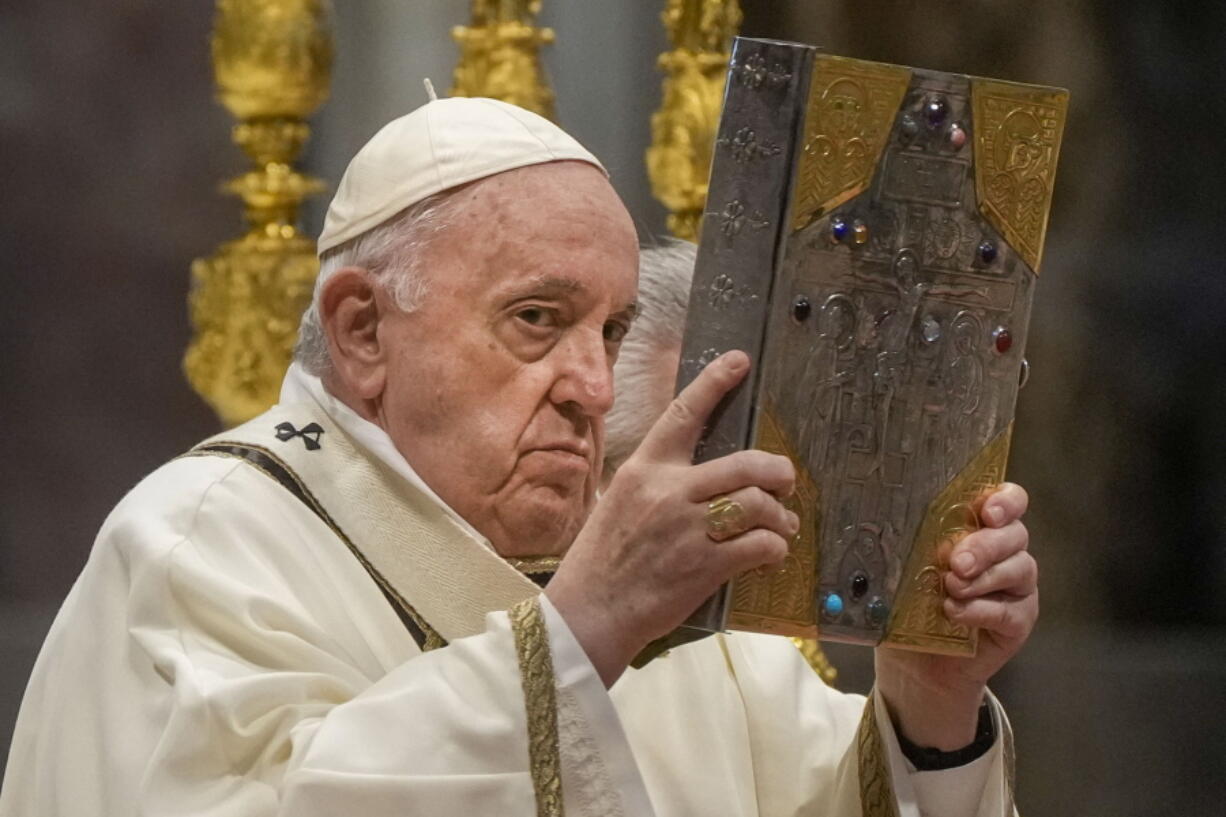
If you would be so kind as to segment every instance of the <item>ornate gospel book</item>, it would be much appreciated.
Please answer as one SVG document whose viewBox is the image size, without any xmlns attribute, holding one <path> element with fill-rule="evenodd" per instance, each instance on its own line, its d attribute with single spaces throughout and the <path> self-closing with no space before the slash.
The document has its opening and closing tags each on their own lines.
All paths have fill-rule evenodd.
<svg viewBox="0 0 1226 817">
<path fill-rule="evenodd" d="M 701 462 L 752 446 L 789 456 L 798 470 L 797 489 L 788 502 L 803 523 L 782 571 L 741 575 L 698 611 L 686 626 L 705 631 L 733 628 L 958 654 L 974 653 L 976 633 L 952 624 L 943 614 L 943 571 L 955 541 L 977 526 L 976 499 L 1003 479 L 1018 388 L 1027 371 L 1023 353 L 1068 99 L 1062 90 L 842 58 L 797 44 L 740 38 L 734 44 L 714 158 L 678 378 L 679 390 L 708 362 L 728 349 L 744 349 L 754 361 L 750 376 L 716 411 L 694 457 Z"/>
</svg>

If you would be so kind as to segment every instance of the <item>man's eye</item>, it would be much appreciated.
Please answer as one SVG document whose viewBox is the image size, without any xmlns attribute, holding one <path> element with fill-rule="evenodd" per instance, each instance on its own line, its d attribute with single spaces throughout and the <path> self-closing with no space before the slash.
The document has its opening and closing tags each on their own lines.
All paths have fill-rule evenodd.
<svg viewBox="0 0 1226 817">
<path fill-rule="evenodd" d="M 605 341 L 613 343 L 620 343 L 628 332 L 628 326 L 615 321 L 612 321 L 605 324 L 603 328 L 603 336 Z"/>
<path fill-rule="evenodd" d="M 523 322 L 536 327 L 551 327 L 557 325 L 556 314 L 551 310 L 539 307 L 530 307 L 521 309 L 516 312 L 516 317 Z"/>
</svg>

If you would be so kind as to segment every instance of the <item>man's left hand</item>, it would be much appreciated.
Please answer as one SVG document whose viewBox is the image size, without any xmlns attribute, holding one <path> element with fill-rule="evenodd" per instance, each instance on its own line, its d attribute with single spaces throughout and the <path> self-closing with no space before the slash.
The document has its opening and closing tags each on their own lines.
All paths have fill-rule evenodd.
<svg viewBox="0 0 1226 817">
<path fill-rule="evenodd" d="M 983 527 L 962 539 L 950 553 L 950 568 L 944 577 L 946 595 L 943 609 L 952 622 L 979 629 L 978 652 L 972 658 L 935 655 L 882 647 L 876 651 L 877 685 L 897 726 L 912 743 L 951 752 L 973 742 L 979 709 L 988 680 L 1023 646 L 1038 617 L 1037 563 L 1027 551 L 1029 534 L 1020 519 L 1029 504 L 1026 492 L 1018 485 L 1005 483 L 983 500 L 978 513 Z"/>
</svg>

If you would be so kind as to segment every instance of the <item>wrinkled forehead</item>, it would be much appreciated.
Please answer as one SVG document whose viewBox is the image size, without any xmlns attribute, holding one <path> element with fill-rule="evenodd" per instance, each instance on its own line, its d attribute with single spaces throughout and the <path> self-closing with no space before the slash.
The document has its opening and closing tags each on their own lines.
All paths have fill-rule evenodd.
<svg viewBox="0 0 1226 817">
<path fill-rule="evenodd" d="M 446 216 L 431 243 L 428 264 L 433 285 L 470 292 L 504 288 L 520 282 L 549 281 L 551 291 L 558 295 L 583 296 L 626 306 L 634 301 L 637 289 L 638 243 L 632 220 L 615 191 L 601 172 L 584 163 L 567 161 L 520 168 L 483 179 L 454 192 Z"/>
<path fill-rule="evenodd" d="M 598 210 L 616 228 L 620 216 L 624 216 L 628 226 L 629 217 L 623 204 L 604 174 L 590 165 L 575 161 L 558 161 L 515 169 L 484 178 L 466 186 L 460 194 L 461 201 L 478 209 L 485 208 L 484 216 L 494 218 L 498 224 L 508 222 L 517 217 L 527 222 L 563 217 L 572 211 L 580 214 Z"/>
</svg>

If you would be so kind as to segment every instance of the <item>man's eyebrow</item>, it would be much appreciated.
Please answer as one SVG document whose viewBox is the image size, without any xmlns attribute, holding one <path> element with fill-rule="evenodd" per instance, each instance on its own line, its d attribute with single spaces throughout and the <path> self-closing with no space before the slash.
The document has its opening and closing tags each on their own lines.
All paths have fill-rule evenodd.
<svg viewBox="0 0 1226 817">
<path fill-rule="evenodd" d="M 566 294 L 586 292 L 587 288 L 585 284 L 575 279 L 556 275 L 542 274 L 516 284 L 506 290 L 509 297 L 522 297 L 532 294 L 542 293 L 553 294 Z"/>
<path fill-rule="evenodd" d="M 619 316 L 623 315 L 632 322 L 638 318 L 640 313 L 640 309 L 638 303 L 632 302 L 617 313 L 614 313 Z"/>
<path fill-rule="evenodd" d="M 558 275 L 542 274 L 516 284 L 508 289 L 505 294 L 508 299 L 516 299 L 536 294 L 581 294 L 587 292 L 588 288 L 586 284 L 576 279 Z M 623 315 L 632 321 L 638 317 L 641 307 L 635 302 L 631 302 L 614 314 L 618 316 Z"/>
</svg>

